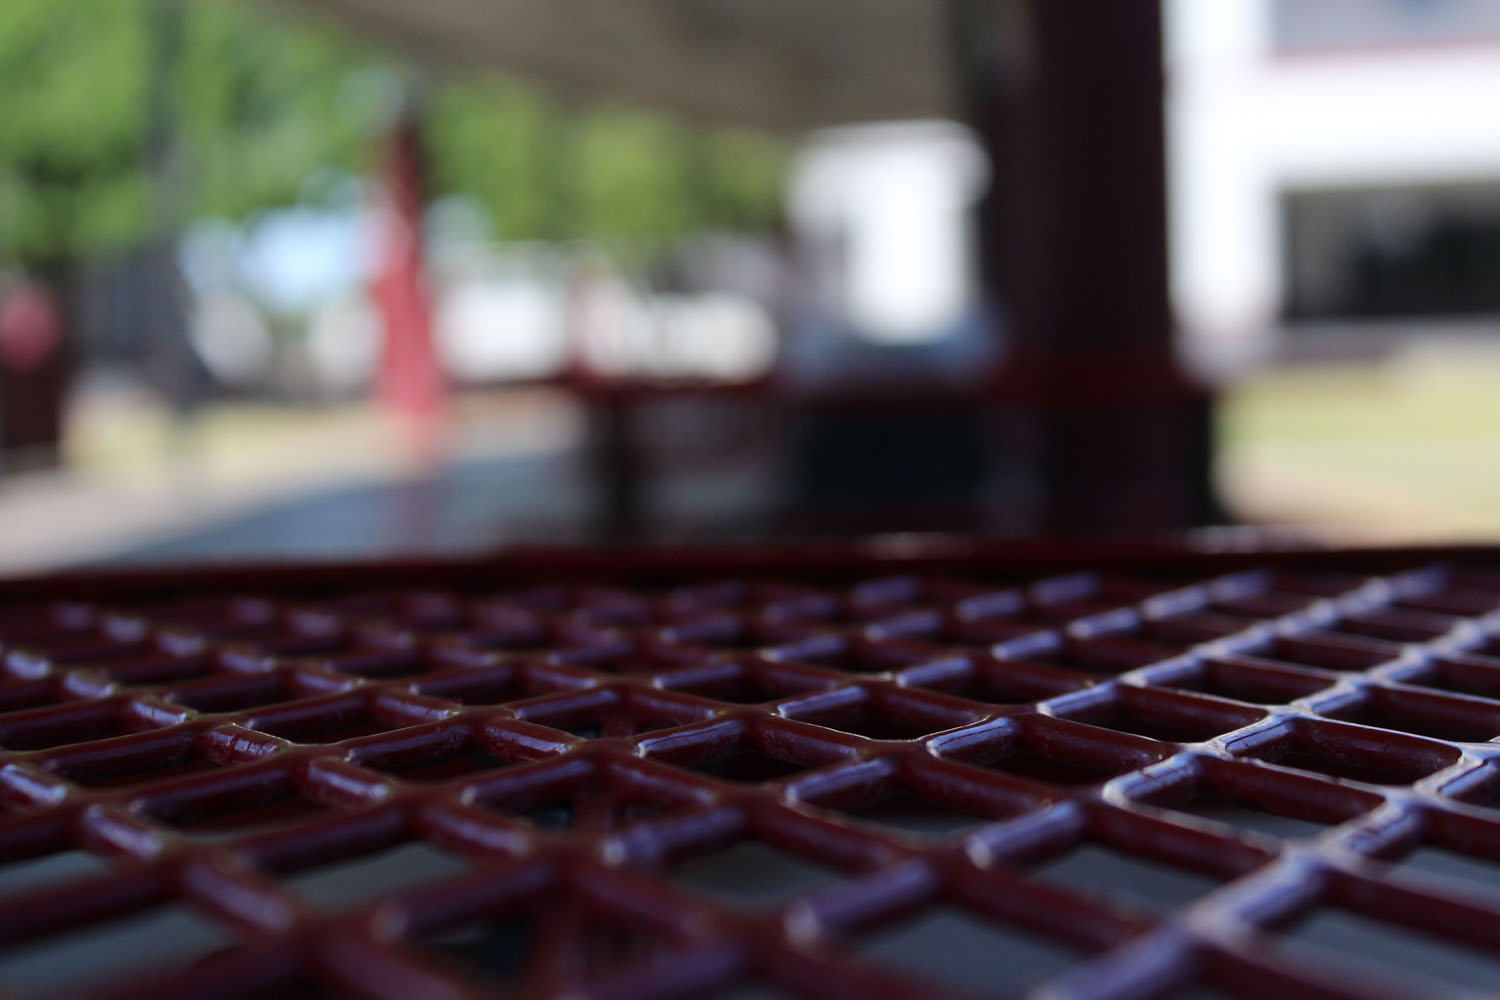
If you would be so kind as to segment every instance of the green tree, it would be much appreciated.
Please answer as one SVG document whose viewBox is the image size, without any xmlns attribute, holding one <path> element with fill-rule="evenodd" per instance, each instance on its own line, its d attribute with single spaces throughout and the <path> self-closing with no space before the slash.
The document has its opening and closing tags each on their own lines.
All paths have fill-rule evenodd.
<svg viewBox="0 0 1500 1000">
<path fill-rule="evenodd" d="M 58 411 L 69 365 L 71 285 L 80 258 L 153 240 L 153 253 L 170 267 L 173 233 L 191 215 L 202 212 L 239 216 L 264 206 L 293 201 L 302 178 L 319 163 L 354 164 L 360 144 L 358 123 L 339 111 L 340 83 L 371 57 L 358 47 L 325 31 L 287 29 L 248 4 L 217 0 L 187 3 L 177 0 L 7 0 L 0 4 L 0 229 L 0 262 L 18 266 L 49 287 L 63 323 L 63 344 L 36 373 L 0 372 L 0 390 L 12 415 L 50 409 L 52 418 L 0 421 L 0 448 L 36 447 L 55 454 Z"/>
<path fill-rule="evenodd" d="M 432 88 L 425 125 L 435 192 L 469 194 L 485 206 L 497 237 L 516 240 L 588 238 L 647 245 L 697 229 L 754 230 L 773 224 L 779 212 L 787 143 L 764 134 L 695 128 L 663 115 L 639 110 L 564 106 L 517 82 L 485 74 L 442 79 Z"/>
<path fill-rule="evenodd" d="M 177 0 L 8 0 L 0 6 L 0 107 L 5 108 L 0 136 L 0 255 L 33 267 L 138 242 L 148 228 L 148 210 L 161 208 L 150 196 L 148 143 L 155 116 L 165 116 L 187 185 L 174 193 L 181 218 L 202 213 L 239 217 L 260 208 L 295 201 L 301 181 L 318 165 L 359 166 L 366 146 L 360 124 L 343 106 L 344 86 L 377 55 L 325 29 L 287 24 L 246 3 L 217 0 L 186 3 Z M 169 49 L 161 36 L 167 29 L 176 34 Z M 158 94 L 168 106 L 152 106 Z"/>
<path fill-rule="evenodd" d="M 310 173 L 329 165 L 355 172 L 368 168 L 379 114 L 367 84 L 400 72 L 400 61 L 353 38 L 342 27 L 287 18 L 244 0 L 2 0 L 0 15 L 0 264 L 16 265 L 53 286 L 55 300 L 65 305 L 70 274 L 83 256 L 148 242 L 168 260 L 175 230 L 195 215 L 241 218 L 268 207 L 296 203 Z M 695 130 L 664 116 L 637 111 L 565 108 L 526 86 L 488 74 L 441 76 L 424 89 L 432 193 L 469 194 L 485 207 L 498 237 L 517 240 L 589 237 L 646 247 L 695 228 L 756 228 L 776 217 L 784 146 L 763 136 Z"/>
<path fill-rule="evenodd" d="M 565 218 L 569 170 L 558 161 L 565 140 L 563 115 L 536 90 L 501 78 L 484 76 L 443 80 L 433 87 L 426 103 L 423 129 L 430 166 L 430 186 L 434 192 L 471 195 L 486 209 L 493 233 L 502 240 L 562 239 L 570 235 Z"/>
<path fill-rule="evenodd" d="M 0 107 L 5 108 L 0 135 L 0 253 L 35 267 L 54 266 L 83 250 L 128 243 L 139 235 L 144 209 L 144 184 L 139 167 L 146 120 L 146 68 L 149 46 L 139 4 L 124 0 L 84 0 L 59 5 L 40 0 L 12 0 L 0 5 Z"/>
<path fill-rule="evenodd" d="M 371 113 L 358 99 L 359 83 L 370 67 L 390 58 L 318 24 L 291 24 L 240 0 L 198 1 L 184 5 L 184 37 L 174 77 L 180 138 L 191 183 L 192 212 L 238 218 L 268 207 L 295 203 L 306 176 L 323 165 L 359 170 L 369 163 Z"/>
<path fill-rule="evenodd" d="M 163 210 L 148 175 L 153 129 L 165 118 L 181 184 L 171 187 L 179 217 L 207 214 L 238 218 L 263 208 L 295 202 L 306 176 L 321 165 L 360 170 L 369 163 L 371 121 L 359 84 L 392 58 L 325 24 L 289 21 L 244 0 L 5 0 L 0 12 L 0 257 L 34 267 L 141 240 Z M 470 194 L 488 209 L 495 233 L 504 239 L 570 238 L 652 239 L 702 227 L 755 228 L 775 219 L 784 145 L 761 135 L 696 130 L 660 115 L 637 111 L 564 108 L 523 84 L 490 75 L 443 76 L 428 89 L 426 125 L 435 192 Z"/>
</svg>

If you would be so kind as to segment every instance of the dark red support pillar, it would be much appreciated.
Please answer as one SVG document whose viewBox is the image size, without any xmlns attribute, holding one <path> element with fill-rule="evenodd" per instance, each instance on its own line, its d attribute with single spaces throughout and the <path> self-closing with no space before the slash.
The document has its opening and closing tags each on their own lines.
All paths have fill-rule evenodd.
<svg viewBox="0 0 1500 1000">
<path fill-rule="evenodd" d="M 1207 398 L 1176 369 L 1168 280 L 1161 0 L 972 0 L 958 23 L 974 120 L 994 160 L 994 196 L 980 214 L 985 273 L 1007 316 L 1008 357 L 998 393 L 1034 453 L 1030 457 L 1040 489 L 1039 530 L 1069 536 L 1127 535 L 1179 528 L 1214 517 L 1208 484 Z"/>
</svg>

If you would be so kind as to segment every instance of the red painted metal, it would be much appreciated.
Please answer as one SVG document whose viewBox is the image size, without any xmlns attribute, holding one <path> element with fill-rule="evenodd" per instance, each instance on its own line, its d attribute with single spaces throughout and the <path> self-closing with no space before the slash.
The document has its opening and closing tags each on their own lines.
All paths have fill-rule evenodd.
<svg viewBox="0 0 1500 1000">
<path fill-rule="evenodd" d="M 380 314 L 382 341 L 375 389 L 380 402 L 404 421 L 417 457 L 428 458 L 435 445 L 436 424 L 441 420 L 446 402 L 446 384 L 434 339 L 431 297 L 425 272 L 422 221 L 424 167 L 417 118 L 407 110 L 394 125 L 386 152 L 377 220 L 379 228 L 379 257 L 369 293 Z"/>
<path fill-rule="evenodd" d="M 474 562 L 129 574 L 0 584 L 0 985 L 19 995 L 461 997 L 933 997 L 1026 994 L 1060 997 L 1378 997 L 1448 995 L 1486 983 L 1416 968 L 1379 973 L 1380 951 L 1337 961 L 1300 943 L 1299 928 L 1337 917 L 1488 956 L 1500 947 L 1500 894 L 1408 870 L 1401 861 L 1418 849 L 1500 859 L 1500 816 L 1486 803 L 1500 791 L 1500 568 L 1500 551 L 1238 554 L 993 549 L 943 542 L 935 546 L 518 554 Z M 58 943 L 171 910 L 216 943 L 198 955 L 154 958 L 129 972 Z M 948 982 L 990 952 L 954 945 L 933 968 L 902 959 L 902 934 L 920 924 L 1039 944 L 1063 957 L 1041 972 L 1010 962 Z M 13 882 L 13 873 L 68 854 L 93 861 L 62 881 Z M 1116 870 L 1141 865 L 1194 892 L 1156 898 Z M 307 887 L 363 863 L 387 867 L 320 901 Z M 766 855 L 812 881 L 756 881 Z M 729 885 L 706 890 L 695 872 L 718 862 Z M 1081 856 L 1107 865 L 1059 878 Z M 56 953 L 58 983 L 34 966 Z"/>
</svg>

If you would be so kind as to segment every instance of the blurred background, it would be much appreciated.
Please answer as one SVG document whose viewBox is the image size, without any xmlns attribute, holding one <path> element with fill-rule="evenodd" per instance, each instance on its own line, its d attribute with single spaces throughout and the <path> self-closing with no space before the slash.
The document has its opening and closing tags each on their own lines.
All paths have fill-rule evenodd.
<svg viewBox="0 0 1500 1000">
<path fill-rule="evenodd" d="M 1131 0 L 1092 26 L 1067 25 L 1028 0 L 502 2 L 387 0 L 6 0 L 0 27 L 0 572 L 109 561 L 455 552 L 514 542 L 762 538 L 865 531 L 968 531 L 1000 536 L 1132 536 L 1207 525 L 1264 524 L 1341 542 L 1457 539 L 1500 534 L 1500 229 L 1500 0 Z"/>
</svg>

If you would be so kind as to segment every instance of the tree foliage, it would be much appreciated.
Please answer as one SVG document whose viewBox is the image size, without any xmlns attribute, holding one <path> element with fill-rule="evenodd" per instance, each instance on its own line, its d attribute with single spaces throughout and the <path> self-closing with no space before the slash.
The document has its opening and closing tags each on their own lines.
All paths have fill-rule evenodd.
<svg viewBox="0 0 1500 1000">
<path fill-rule="evenodd" d="M 305 177 L 322 165 L 356 170 L 368 162 L 368 115 L 354 98 L 361 75 L 382 56 L 325 27 L 298 25 L 238 2 L 196 0 L 184 6 L 183 40 L 174 75 L 180 133 L 187 170 L 195 190 L 195 208 L 200 213 L 239 217 L 264 207 L 296 202 Z"/>
<path fill-rule="evenodd" d="M 45 261 L 81 248 L 128 241 L 139 231 L 145 202 L 139 166 L 146 123 L 145 74 L 148 46 L 139 6 L 126 0 L 83 0 L 51 4 L 41 0 L 11 0 L 0 5 L 0 152 L 0 240 L 8 254 L 29 261 Z"/>
<path fill-rule="evenodd" d="M 169 121 L 173 213 L 237 218 L 298 200 L 306 178 L 323 166 L 358 172 L 367 169 L 373 144 L 371 82 L 390 75 L 397 58 L 352 38 L 340 25 L 314 24 L 240 0 L 4 0 L 0 7 L 0 258 L 35 265 L 132 243 L 147 234 L 152 214 L 162 212 L 162 171 L 147 172 L 159 123 Z M 426 123 L 434 194 L 465 193 L 484 206 L 499 239 L 613 238 L 653 239 L 697 228 L 743 228 L 764 225 L 775 215 L 783 153 L 779 143 L 758 135 L 696 131 L 663 117 L 635 111 L 564 108 L 517 82 L 487 75 L 454 73 L 425 87 Z"/>
<path fill-rule="evenodd" d="M 765 135 L 727 130 L 694 129 L 665 116 L 635 109 L 566 107 L 515 81 L 484 75 L 444 80 L 433 88 L 426 131 L 437 191 L 472 195 L 488 210 L 496 235 L 503 239 L 564 239 L 653 240 L 703 228 L 736 230 L 762 228 L 775 220 L 786 153 L 783 144 Z"/>
</svg>

